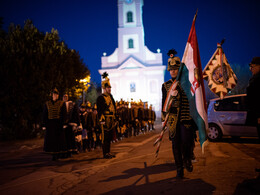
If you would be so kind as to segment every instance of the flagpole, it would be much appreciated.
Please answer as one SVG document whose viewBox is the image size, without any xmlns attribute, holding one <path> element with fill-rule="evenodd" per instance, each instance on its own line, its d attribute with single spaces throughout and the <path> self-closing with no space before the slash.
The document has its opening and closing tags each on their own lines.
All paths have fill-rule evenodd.
<svg viewBox="0 0 260 195">
<path fill-rule="evenodd" d="M 223 53 L 222 44 L 224 43 L 225 39 L 223 39 L 219 45 L 220 45 L 219 50 L 220 48 L 220 56 L 221 64 L 222 74 L 224 86 L 226 89 L 227 86 L 226 73 L 223 61 Z M 223 99 L 223 97 L 220 98 Z"/>
<path fill-rule="evenodd" d="M 196 21 L 197 16 L 198 12 L 198 7 L 194 16 L 193 21 Z"/>
</svg>

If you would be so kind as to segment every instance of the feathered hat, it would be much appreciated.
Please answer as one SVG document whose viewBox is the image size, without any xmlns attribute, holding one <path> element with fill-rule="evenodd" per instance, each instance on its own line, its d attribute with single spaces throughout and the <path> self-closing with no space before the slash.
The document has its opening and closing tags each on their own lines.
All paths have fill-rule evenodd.
<svg viewBox="0 0 260 195">
<path fill-rule="evenodd" d="M 170 58 L 168 60 L 168 65 L 167 70 L 169 71 L 173 69 L 179 69 L 180 65 L 180 58 L 174 55 L 178 54 L 177 53 L 175 49 L 170 49 L 172 50 L 169 50 L 167 54 Z"/>
<path fill-rule="evenodd" d="M 108 78 L 108 74 L 109 73 L 105 72 L 102 74 L 102 78 L 104 79 L 102 82 L 102 88 L 104 89 L 108 87 L 111 88 L 110 79 Z"/>
</svg>

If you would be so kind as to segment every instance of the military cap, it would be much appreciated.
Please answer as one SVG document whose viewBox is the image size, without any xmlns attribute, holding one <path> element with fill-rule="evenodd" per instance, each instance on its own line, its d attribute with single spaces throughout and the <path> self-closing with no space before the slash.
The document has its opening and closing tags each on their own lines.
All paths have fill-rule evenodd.
<svg viewBox="0 0 260 195">
<path fill-rule="evenodd" d="M 104 79 L 101 84 L 103 89 L 107 88 L 107 87 L 111 88 L 110 79 L 108 78 L 108 74 L 109 73 L 105 72 L 102 74 L 102 78 Z"/>
<path fill-rule="evenodd" d="M 86 106 L 87 108 L 91 108 L 91 103 L 88 101 Z"/>
<path fill-rule="evenodd" d="M 178 54 L 177 53 L 176 50 L 172 49 L 170 50 L 169 50 L 167 54 L 170 58 L 168 59 L 168 63 L 167 70 L 169 71 L 175 69 L 179 69 L 180 65 L 180 58 L 174 55 Z"/>
<path fill-rule="evenodd" d="M 86 105 L 87 104 L 83 103 L 79 106 L 82 108 L 86 108 Z"/>
<path fill-rule="evenodd" d="M 59 90 L 58 92 L 57 88 L 54 88 L 52 91 L 52 93 L 58 94 L 59 96 Z"/>
</svg>

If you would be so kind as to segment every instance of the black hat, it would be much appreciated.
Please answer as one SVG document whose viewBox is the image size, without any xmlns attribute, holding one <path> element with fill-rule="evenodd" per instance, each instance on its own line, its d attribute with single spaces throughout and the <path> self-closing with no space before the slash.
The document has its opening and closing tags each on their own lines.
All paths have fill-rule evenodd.
<svg viewBox="0 0 260 195">
<path fill-rule="evenodd" d="M 86 105 L 87 104 L 83 103 L 79 106 L 82 108 L 86 108 Z"/>
<path fill-rule="evenodd" d="M 254 57 L 250 63 L 249 66 L 252 64 L 259 65 L 260 65 L 260 57 Z"/>
<path fill-rule="evenodd" d="M 59 96 L 59 90 L 58 92 L 57 88 L 54 88 L 52 91 L 52 93 L 58 94 Z"/>
</svg>

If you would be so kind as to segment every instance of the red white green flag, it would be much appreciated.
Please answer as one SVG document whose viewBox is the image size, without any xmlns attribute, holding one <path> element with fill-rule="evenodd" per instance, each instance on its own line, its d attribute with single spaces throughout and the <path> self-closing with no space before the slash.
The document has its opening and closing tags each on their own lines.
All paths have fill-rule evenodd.
<svg viewBox="0 0 260 195">
<path fill-rule="evenodd" d="M 217 95 L 222 99 L 223 99 L 226 94 L 236 86 L 237 82 L 237 78 L 230 66 L 227 60 L 225 53 L 223 51 L 222 46 L 223 45 L 218 43 L 217 45 L 217 49 L 205 67 L 203 71 L 203 77 L 208 83 L 208 85 L 211 91 Z"/>
<path fill-rule="evenodd" d="M 193 21 L 187 43 L 185 49 L 178 75 L 177 80 L 179 79 L 182 88 L 187 96 L 189 102 L 190 110 L 190 114 L 197 126 L 198 127 L 200 143 L 202 148 L 202 152 L 204 152 L 204 149 L 207 138 L 206 130 L 208 129 L 208 123 L 206 103 L 204 86 L 202 74 L 202 69 L 196 32 L 195 28 L 195 24 L 197 13 L 193 20 Z"/>
</svg>

